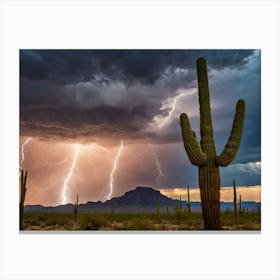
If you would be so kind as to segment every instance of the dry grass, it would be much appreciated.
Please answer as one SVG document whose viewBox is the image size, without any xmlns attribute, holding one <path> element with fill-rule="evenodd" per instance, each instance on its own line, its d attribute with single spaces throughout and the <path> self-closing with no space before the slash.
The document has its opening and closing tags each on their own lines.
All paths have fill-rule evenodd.
<svg viewBox="0 0 280 280">
<path fill-rule="evenodd" d="M 68 213 L 25 213 L 24 218 L 24 230 L 44 231 L 55 230 L 61 230 L 65 231 L 74 230 L 102 230 L 106 231 L 123 230 L 143 230 L 168 231 L 195 230 L 203 230 L 203 222 L 201 213 L 192 213 L 190 217 L 185 211 L 181 213 L 166 213 L 159 216 L 156 214 L 138 213 L 140 214 L 122 213 L 79 213 L 77 223 L 74 222 L 74 214 Z M 260 213 L 245 213 L 239 217 L 240 224 L 235 225 L 234 218 L 234 214 L 231 212 L 223 212 L 221 216 L 223 230 L 261 230 L 261 217 Z"/>
</svg>

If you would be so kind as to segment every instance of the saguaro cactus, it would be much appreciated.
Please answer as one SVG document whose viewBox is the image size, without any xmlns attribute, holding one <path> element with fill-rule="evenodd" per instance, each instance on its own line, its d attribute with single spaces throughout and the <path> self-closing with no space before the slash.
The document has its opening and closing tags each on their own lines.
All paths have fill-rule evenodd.
<svg viewBox="0 0 280 280">
<path fill-rule="evenodd" d="M 190 217 L 191 211 L 191 204 L 190 197 L 189 188 L 189 184 L 187 187 L 187 201 L 188 213 Z"/>
<path fill-rule="evenodd" d="M 180 212 L 182 210 L 182 206 L 181 193 L 180 196 L 180 200 L 179 204 Z"/>
<path fill-rule="evenodd" d="M 233 200 L 234 206 L 235 224 L 237 225 L 239 223 L 238 218 L 237 202 L 236 187 L 235 180 L 233 180 L 233 184 L 234 196 Z"/>
<path fill-rule="evenodd" d="M 204 223 L 204 228 L 210 230 L 221 229 L 220 218 L 220 177 L 219 166 L 226 166 L 230 164 L 234 158 L 240 145 L 245 115 L 245 100 L 238 100 L 236 107 L 236 111 L 229 139 L 224 149 L 220 155 L 217 155 L 214 141 L 211 114 L 207 69 L 205 58 L 198 58 L 197 63 L 198 86 L 200 110 L 200 128 L 201 140 L 199 145 L 194 131 L 192 131 L 187 114 L 183 113 L 180 117 L 182 131 L 182 135 L 186 152 L 192 164 L 193 164 L 199 167 L 199 183 Z"/>
<path fill-rule="evenodd" d="M 77 194 L 75 203 L 73 207 L 75 218 L 75 223 L 77 223 L 78 208 L 78 194 Z"/>
<path fill-rule="evenodd" d="M 24 204 L 26 193 L 26 187 L 27 175 L 27 171 L 23 172 L 25 171 L 21 170 L 21 189 L 20 198 L 19 209 L 20 213 L 19 226 L 21 231 L 23 228 L 23 220 L 24 208 Z"/>
<path fill-rule="evenodd" d="M 240 194 L 239 197 L 239 204 L 238 202 L 239 206 L 239 213 L 241 217 L 243 213 L 242 202 L 242 198 Z"/>
</svg>

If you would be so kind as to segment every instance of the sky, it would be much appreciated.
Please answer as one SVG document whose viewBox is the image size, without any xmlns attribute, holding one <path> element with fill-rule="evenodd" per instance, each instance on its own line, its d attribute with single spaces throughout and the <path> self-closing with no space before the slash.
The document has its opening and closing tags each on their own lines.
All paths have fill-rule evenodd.
<svg viewBox="0 0 280 280">
<path fill-rule="evenodd" d="M 138 186 L 149 186 L 170 194 L 189 185 L 195 194 L 198 187 L 198 168 L 190 163 L 183 146 L 179 117 L 184 112 L 189 115 L 192 128 L 200 140 L 199 123 L 199 110 L 196 69 L 196 58 L 204 57 L 207 63 L 214 134 L 217 154 L 222 152 L 230 133 L 237 100 L 241 98 L 246 101 L 246 116 L 240 148 L 233 162 L 227 167 L 221 167 L 221 187 L 231 186 L 234 178 L 237 185 L 249 190 L 251 195 L 255 191 L 255 200 L 260 201 L 261 165 L 261 50 L 20 50 L 20 127 L 19 166 L 24 170 L 28 170 L 26 204 L 56 205 L 69 202 L 73 203 L 78 192 L 80 202 L 105 200 L 121 195 Z"/>
</svg>

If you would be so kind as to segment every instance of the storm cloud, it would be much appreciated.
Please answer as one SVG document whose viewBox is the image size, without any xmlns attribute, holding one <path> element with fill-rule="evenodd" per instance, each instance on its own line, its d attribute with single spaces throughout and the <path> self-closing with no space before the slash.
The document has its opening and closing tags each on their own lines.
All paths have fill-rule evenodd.
<svg viewBox="0 0 280 280">
<path fill-rule="evenodd" d="M 228 68 L 233 68 L 239 70 L 246 66 L 255 52 L 251 50 L 238 51 L 234 50 L 111 50 L 20 50 L 20 105 L 21 134 L 43 137 L 52 137 L 56 134 L 64 138 L 77 138 L 83 136 L 91 141 L 99 135 L 103 137 L 117 135 L 130 139 L 151 137 L 151 133 L 145 133 L 157 116 L 164 118 L 170 109 L 161 107 L 168 98 L 174 98 L 180 90 L 191 89 L 196 86 L 196 78 L 195 63 L 197 57 L 202 56 L 206 57 L 209 71 L 220 72 Z M 178 141 L 178 134 L 176 138 L 166 131 L 163 136 L 153 132 L 153 138 L 148 141 Z M 192 104 L 196 97 L 185 101 Z"/>
<path fill-rule="evenodd" d="M 100 171 L 98 180 L 85 176 L 90 169 L 86 162 L 80 162 L 80 172 L 84 172 L 83 178 L 77 178 L 84 187 L 85 201 L 89 194 L 96 200 L 106 197 L 109 170 L 111 165 L 110 161 L 119 145 L 120 141 L 124 141 L 127 154 L 123 155 L 125 162 L 120 162 L 121 175 L 116 180 L 115 195 L 121 194 L 138 184 L 142 184 L 165 188 L 181 187 L 189 184 L 193 187 L 197 187 L 197 170 L 188 160 L 182 143 L 179 116 L 185 111 L 189 116 L 192 127 L 199 139 L 199 125 L 200 121 L 196 71 L 196 58 L 206 57 L 208 72 L 214 133 L 217 153 L 222 151 L 229 136 L 235 112 L 235 106 L 238 99 L 244 99 L 246 103 L 246 115 L 243 135 L 240 148 L 232 166 L 222 169 L 222 186 L 231 185 L 233 178 L 239 174 L 243 185 L 260 184 L 260 172 L 255 172 L 254 166 L 261 161 L 261 67 L 260 50 L 20 50 L 20 129 L 21 143 L 28 137 L 33 137 L 38 155 L 47 149 L 50 154 L 54 146 L 61 147 L 62 142 L 70 145 L 60 150 L 69 153 L 72 144 L 79 143 L 86 145 L 98 144 L 110 150 L 110 154 L 103 157 L 91 151 L 96 158 L 94 162 L 102 159 L 105 167 Z M 39 193 L 36 187 L 42 176 L 49 176 L 37 167 L 33 187 Z M 165 176 L 158 178 L 157 166 L 149 146 L 157 156 Z M 25 165 L 31 169 L 35 162 L 40 165 L 37 155 L 37 159 L 26 159 Z M 129 156 L 138 153 L 139 157 Z"/>
<path fill-rule="evenodd" d="M 255 50 L 157 50 L 20 50 L 20 63 L 21 77 L 33 80 L 48 80 L 57 83 L 66 84 L 76 82 L 95 80 L 100 83 L 112 80 L 122 80 L 125 84 L 136 83 L 152 84 L 169 70 L 180 69 L 193 69 L 197 58 L 201 56 L 206 58 L 211 68 L 219 70 L 228 67 L 241 67 L 247 64 L 249 58 Z M 102 76 L 104 80 L 98 78 Z"/>
</svg>

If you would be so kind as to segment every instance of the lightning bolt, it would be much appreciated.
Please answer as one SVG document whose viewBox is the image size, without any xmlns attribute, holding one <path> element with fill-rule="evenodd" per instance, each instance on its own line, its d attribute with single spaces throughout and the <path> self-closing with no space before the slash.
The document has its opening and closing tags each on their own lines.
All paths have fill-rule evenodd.
<svg viewBox="0 0 280 280">
<path fill-rule="evenodd" d="M 182 92 L 178 94 L 178 95 L 174 97 L 173 102 L 171 106 L 171 108 L 166 117 L 158 126 L 159 128 L 163 127 L 166 123 L 171 117 L 175 110 L 176 104 L 177 104 L 177 100 L 183 96 L 183 95 L 187 94 L 191 95 L 192 94 L 197 90 L 195 89 L 192 90 L 187 92 L 187 91 Z"/>
<path fill-rule="evenodd" d="M 155 152 L 153 148 L 152 144 L 149 143 L 145 145 L 147 145 L 147 149 L 139 153 L 132 154 L 134 153 L 128 153 L 129 155 L 134 157 L 138 157 L 143 155 L 149 151 L 152 155 L 154 159 L 156 167 L 158 172 L 158 176 L 156 180 L 157 182 L 158 183 L 161 177 L 167 177 L 164 173 L 159 160 L 158 157 Z"/>
<path fill-rule="evenodd" d="M 124 145 L 123 146 L 123 141 L 121 141 L 121 143 L 115 158 L 114 162 L 113 167 L 110 174 L 110 180 L 109 187 L 110 191 L 107 197 L 107 200 L 110 200 L 112 196 L 113 191 L 113 187 L 114 175 L 116 168 L 117 170 L 117 165 L 123 149 Z"/>
<path fill-rule="evenodd" d="M 167 116 L 166 117 L 158 126 L 160 128 L 165 125 L 167 121 L 168 121 L 175 110 L 176 105 L 177 101 L 181 96 L 182 98 L 182 94 L 178 94 L 180 95 L 174 97 L 173 103 L 171 107 L 171 110 L 169 111 Z"/>
<path fill-rule="evenodd" d="M 52 188 L 63 184 L 60 191 L 57 193 L 61 194 L 58 196 L 59 202 L 57 203 L 63 204 L 67 203 L 68 199 L 67 197 L 67 193 L 69 189 L 69 185 L 73 183 L 73 177 L 77 168 L 77 162 L 82 148 L 90 150 L 94 149 L 95 150 L 99 150 L 103 152 L 109 153 L 110 151 L 106 148 L 99 144 L 95 143 L 91 145 L 87 145 L 82 147 L 81 145 L 77 144 L 74 149 L 73 155 L 69 155 L 62 160 L 54 162 L 50 162 L 46 160 L 39 164 L 30 166 L 35 169 L 39 169 L 47 167 L 46 172 L 49 172 L 53 167 L 62 165 L 67 164 L 69 170 L 66 176 L 61 176 L 56 180 L 50 183 L 45 185 L 41 190 L 43 192 L 49 191 Z M 87 159 L 89 153 L 86 153 Z M 91 164 L 91 161 L 87 161 Z"/>
<path fill-rule="evenodd" d="M 32 138 L 33 137 L 28 137 L 24 143 L 22 144 L 21 149 L 21 157 L 20 166 L 20 170 L 24 169 L 22 168 L 25 158 L 24 148 Z"/>
<path fill-rule="evenodd" d="M 68 173 L 64 180 L 63 186 L 62 189 L 62 197 L 61 204 L 66 204 L 67 200 L 67 194 L 66 194 L 68 187 L 69 182 L 73 175 L 75 167 L 76 167 L 78 157 L 80 148 L 80 146 L 78 143 L 75 147 L 73 160 Z"/>
<path fill-rule="evenodd" d="M 164 173 L 161 166 L 158 158 L 156 154 L 152 148 L 151 144 L 149 147 L 150 147 L 150 150 L 154 158 L 158 173 L 157 181 L 158 183 L 161 177 L 165 177 L 165 178 L 167 177 Z"/>
</svg>

